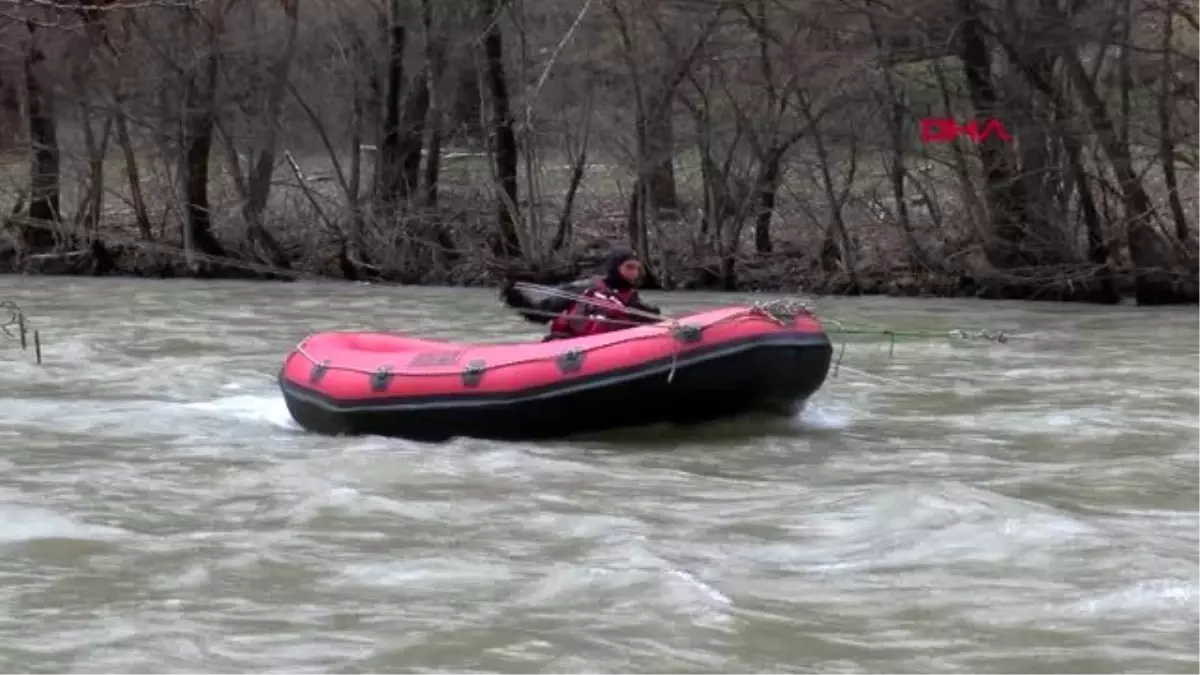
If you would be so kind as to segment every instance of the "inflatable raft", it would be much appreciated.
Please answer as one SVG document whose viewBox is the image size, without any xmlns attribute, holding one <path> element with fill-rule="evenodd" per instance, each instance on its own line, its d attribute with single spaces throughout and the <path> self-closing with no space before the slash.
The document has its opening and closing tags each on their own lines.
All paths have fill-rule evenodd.
<svg viewBox="0 0 1200 675">
<path fill-rule="evenodd" d="M 756 307 L 732 307 L 595 336 L 538 343 L 474 344 L 423 340 L 393 334 L 360 332 L 326 332 L 310 335 L 287 356 L 278 379 L 291 416 L 307 431 L 340 435 L 372 434 L 436 442 L 458 436 L 511 440 L 560 437 L 576 433 L 660 423 L 693 424 L 759 411 L 789 414 L 819 389 L 827 376 L 832 356 L 832 344 L 818 320 L 806 312 L 782 316 Z"/>
</svg>

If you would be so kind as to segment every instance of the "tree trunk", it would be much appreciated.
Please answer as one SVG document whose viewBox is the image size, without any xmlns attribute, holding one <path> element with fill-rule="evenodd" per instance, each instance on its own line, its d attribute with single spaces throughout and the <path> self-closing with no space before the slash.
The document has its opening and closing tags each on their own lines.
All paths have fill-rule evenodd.
<svg viewBox="0 0 1200 675">
<path fill-rule="evenodd" d="M 287 87 L 290 67 L 294 56 L 298 29 L 298 0 L 280 0 L 286 22 L 284 48 L 269 70 L 270 82 L 265 97 L 262 121 L 266 127 L 254 138 L 257 149 L 247 184 L 247 198 L 242 212 L 251 242 L 263 247 L 271 264 L 282 269 L 291 269 L 282 249 L 263 224 L 262 216 L 270 195 L 274 170 L 280 109 Z"/>
<path fill-rule="evenodd" d="M 376 152 L 376 172 L 375 201 L 382 214 L 390 216 L 403 198 L 404 192 L 402 186 L 404 178 L 401 139 L 402 92 L 404 81 L 404 55 L 407 44 L 407 27 L 402 23 L 403 7 L 400 0 L 389 0 L 387 16 L 387 66 L 383 96 L 383 112 Z"/>
<path fill-rule="evenodd" d="M 666 211 L 676 212 L 679 206 L 674 169 L 674 104 L 679 87 L 692 71 L 705 46 L 718 26 L 726 8 L 722 4 L 709 16 L 694 41 L 684 49 L 676 49 L 669 29 L 654 17 L 652 7 L 648 19 L 655 24 L 673 54 L 679 54 L 663 73 L 647 74 L 644 63 L 639 60 L 638 47 L 631 22 L 639 18 L 623 10 L 616 0 L 608 4 L 615 18 L 622 46 L 622 56 L 634 88 L 637 168 L 627 221 L 627 229 L 631 246 L 645 261 L 649 260 L 647 228 L 650 223 L 659 221 Z M 655 285 L 654 271 L 647 265 L 647 285 Z"/>
<path fill-rule="evenodd" d="M 908 114 L 903 90 L 896 84 L 891 61 L 893 56 L 884 40 L 874 15 L 868 12 L 867 17 L 875 47 L 880 53 L 888 56 L 882 64 L 883 76 L 889 111 L 888 122 L 891 144 L 887 169 L 892 189 L 892 197 L 896 210 L 896 221 L 905 241 L 909 268 L 915 269 L 930 268 L 929 262 L 914 232 L 908 208 L 905 185 L 908 174 L 905 158 L 907 151 L 905 121 Z"/>
<path fill-rule="evenodd" d="M 439 87 L 446 67 L 447 39 L 444 34 L 434 34 L 433 0 L 422 0 L 422 21 L 425 38 L 425 65 L 424 79 L 425 89 L 429 95 L 425 113 L 427 122 L 424 126 L 426 153 L 423 181 L 423 206 L 433 219 L 434 238 L 444 264 L 450 264 L 459 258 L 451 230 L 441 220 L 436 212 L 438 204 L 438 186 L 440 179 L 440 165 L 444 116 L 442 100 Z M 420 152 L 415 157 L 417 169 L 410 179 L 416 180 L 420 165 Z"/>
<path fill-rule="evenodd" d="M 364 208 L 362 196 L 362 167 L 364 126 L 368 118 L 365 111 L 367 94 L 361 80 L 356 77 L 352 86 L 351 117 L 349 133 L 349 145 L 350 163 L 347 180 L 346 195 L 350 208 L 350 230 L 347 256 L 356 254 L 361 262 L 368 262 L 366 249 L 364 245 L 365 225 Z M 330 157 L 335 157 L 336 153 L 330 152 Z"/>
<path fill-rule="evenodd" d="M 1194 254 L 1188 221 L 1181 201 L 1176 170 L 1175 143 L 1172 130 L 1172 52 L 1174 9 L 1178 3 L 1173 0 L 1168 0 L 1164 6 L 1164 23 L 1161 47 L 1160 90 L 1157 100 L 1157 110 L 1160 133 L 1159 150 L 1160 160 L 1162 164 L 1169 206 L 1175 226 L 1175 236 L 1180 248 L 1189 257 Z"/>
<path fill-rule="evenodd" d="M 150 221 L 142 187 L 139 169 L 129 133 L 127 120 L 123 107 L 123 102 L 118 95 L 115 105 L 114 118 L 114 125 L 125 166 L 125 171 L 130 190 L 130 194 L 136 223 L 142 239 L 149 241 L 153 239 Z"/>
<path fill-rule="evenodd" d="M 436 110 L 432 115 L 428 131 L 429 137 L 424 176 L 424 203 L 427 209 L 434 210 L 438 205 L 438 191 L 440 179 L 440 157 L 442 145 L 442 117 Z"/>
<path fill-rule="evenodd" d="M 116 134 L 116 142 L 121 152 L 130 193 L 130 199 L 140 237 L 147 241 L 153 240 L 153 235 L 136 155 L 129 130 L 128 113 L 126 109 L 127 96 L 125 88 L 118 75 L 113 84 L 112 97 L 113 104 L 112 117 L 113 128 Z M 122 65 L 122 54 L 109 33 L 102 33 L 100 38 L 111 57 L 113 66 L 119 69 Z M 122 46 L 128 46 L 133 28 L 133 13 L 125 13 L 120 38 Z"/>
<path fill-rule="evenodd" d="M 951 147 L 955 171 L 959 182 L 962 198 L 967 207 L 971 226 L 968 237 L 982 244 L 989 238 L 987 231 L 988 215 L 974 176 L 965 153 L 961 145 L 955 142 Z M 951 99 L 950 85 L 947 79 L 945 69 L 940 62 L 936 61 L 931 65 L 937 83 L 944 112 L 947 117 L 954 117 L 954 109 Z M 936 214 L 935 220 L 941 223 L 941 208 L 937 200 L 928 198 L 928 194 L 924 196 L 931 214 Z"/>
<path fill-rule="evenodd" d="M 30 222 L 24 225 L 21 232 L 23 245 L 33 254 L 53 249 L 55 245 L 54 229 L 61 220 L 60 203 L 60 153 L 57 137 L 57 124 L 53 92 L 45 80 L 44 53 L 39 42 L 37 25 L 29 21 L 29 48 L 24 63 L 30 143 L 32 150 L 30 169 L 30 200 L 28 212 Z"/>
<path fill-rule="evenodd" d="M 1154 213 L 1151 201 L 1134 168 L 1129 149 L 1118 136 L 1104 104 L 1077 55 L 1072 52 L 1065 59 L 1068 73 L 1082 99 L 1094 129 L 1117 178 L 1125 206 L 1128 242 L 1131 260 L 1135 268 L 1135 297 L 1139 305 L 1171 304 L 1180 301 L 1184 295 L 1176 287 L 1166 269 L 1173 267 L 1173 261 L 1153 222 Z"/>
<path fill-rule="evenodd" d="M 402 178 L 399 185 L 400 196 L 406 200 L 417 193 L 420 185 L 420 172 L 426 122 L 429 113 L 431 94 L 428 80 L 429 74 L 424 72 L 416 84 L 416 89 L 408 103 L 401 125 L 399 145 L 399 162 L 402 168 Z"/>
<path fill-rule="evenodd" d="M 1088 260 L 1099 267 L 1100 273 L 1094 299 L 1102 303 L 1115 304 L 1121 300 L 1113 275 L 1111 253 L 1094 199 L 1088 175 L 1082 163 L 1080 143 L 1071 131 L 1067 130 L 1062 137 L 1068 164 L 1078 195 L 1081 213 L 1085 224 Z"/>
<path fill-rule="evenodd" d="M 85 238 L 78 243 L 88 240 L 100 241 L 99 228 L 105 193 L 104 182 L 104 170 L 112 123 L 111 115 L 106 116 L 98 139 L 92 125 L 93 108 L 81 95 L 80 111 L 85 150 L 88 158 L 88 187 L 81 199 L 79 207 L 76 211 L 75 221 L 78 225 L 78 232 Z"/>
<path fill-rule="evenodd" d="M 592 108 L 593 96 L 593 90 L 590 86 L 583 108 L 583 119 L 580 132 L 579 146 L 574 152 L 571 176 L 557 228 L 551 244 L 551 250 L 558 251 L 567 243 L 572 235 L 574 210 L 579 188 L 585 175 L 588 164 L 592 120 L 594 112 Z"/>
<path fill-rule="evenodd" d="M 1064 176 L 1060 161 L 1051 156 L 1056 146 L 1053 136 L 1044 121 L 1054 116 L 1053 111 L 1041 111 L 1035 92 L 1027 83 L 1019 83 L 1019 93 L 1007 107 L 1006 119 L 1012 121 L 1007 126 L 1015 138 L 1019 139 L 1019 161 L 1018 174 L 1024 199 L 1019 204 L 1019 216 L 1022 226 L 1021 254 L 1029 265 L 1046 266 L 1062 264 L 1071 258 L 1064 248 L 1067 238 L 1065 232 L 1051 223 L 1055 200 L 1056 186 L 1063 184 Z M 1055 60 L 1045 42 L 1032 46 L 1025 62 L 1043 78 L 1052 78 L 1055 70 Z"/>
<path fill-rule="evenodd" d="M 217 89 L 220 63 L 219 40 L 222 29 L 225 6 L 223 0 L 212 0 L 206 38 L 205 52 L 199 63 L 199 69 L 187 73 L 184 93 L 183 164 L 180 176 L 182 181 L 186 207 L 183 240 L 189 264 L 195 265 L 190 257 L 194 250 L 211 257 L 225 257 L 225 250 L 212 234 L 208 184 L 210 158 L 214 139 Z"/>
<path fill-rule="evenodd" d="M 23 126 L 21 104 L 19 94 L 20 82 L 14 83 L 5 79 L 0 72 L 0 153 L 7 152 L 16 142 L 20 134 L 20 130 Z"/>
<path fill-rule="evenodd" d="M 656 219 L 661 211 L 678 209 L 678 198 L 674 167 L 674 151 L 675 147 L 672 102 L 677 87 L 664 87 L 664 90 L 651 97 L 648 103 L 647 117 L 639 122 L 645 131 L 642 137 L 641 177 L 646 187 L 650 217 Z"/>
<path fill-rule="evenodd" d="M 810 128 L 821 176 L 821 185 L 831 212 L 832 222 L 826 230 L 820 249 L 820 264 L 823 272 L 829 274 L 840 268 L 852 276 L 854 272 L 853 253 L 845 223 L 843 211 L 843 200 L 838 197 L 831 167 L 831 156 L 823 134 L 817 127 L 817 118 L 805 94 L 801 93 L 798 97 L 799 106 L 807 126 Z"/>
<path fill-rule="evenodd" d="M 518 205 L 518 152 L 515 128 L 505 71 L 503 40 L 498 20 L 501 0 L 484 0 L 488 25 L 483 42 L 485 62 L 491 102 L 491 137 L 495 166 L 495 173 L 499 188 L 497 211 L 498 238 L 495 253 L 501 257 L 511 259 L 521 257 L 521 247 L 516 227 Z"/>
<path fill-rule="evenodd" d="M 992 233 L 983 243 L 986 256 L 994 268 L 1005 269 L 1036 264 L 1024 251 L 1025 230 L 1021 221 L 1021 210 L 1026 198 L 1018 177 L 1013 154 L 997 137 L 993 136 L 980 142 L 979 151 L 985 175 L 987 201 L 991 211 Z M 992 80 L 990 50 L 985 38 L 983 20 L 976 0 L 957 0 L 961 20 L 959 48 L 965 76 L 976 119 L 985 121 L 996 117 L 998 96 Z"/>
<path fill-rule="evenodd" d="M 757 190 L 758 198 L 758 207 L 755 219 L 755 240 L 756 252 L 760 254 L 771 254 L 773 247 L 770 228 L 775 209 L 781 176 L 782 162 L 784 151 L 778 148 L 772 148 L 765 159 Z"/>
<path fill-rule="evenodd" d="M 1102 215 L 1095 202 L 1089 175 L 1083 161 L 1083 148 L 1080 134 L 1074 121 L 1080 117 L 1075 105 L 1066 95 L 1064 84 L 1054 77 L 1055 68 L 1038 67 L 1027 59 L 1006 39 L 1001 39 L 1000 44 L 1010 60 L 1022 73 L 1033 89 L 1041 93 L 1053 110 L 1051 117 L 1063 146 L 1068 170 L 1079 196 L 1080 210 L 1085 224 L 1088 260 L 1099 267 L 1100 275 L 1094 297 L 1098 301 L 1112 303 L 1120 300 L 1113 275 L 1112 251 L 1103 226 L 1107 214 Z M 1069 62 L 1072 57 L 1059 54 L 1059 59 Z"/>
</svg>

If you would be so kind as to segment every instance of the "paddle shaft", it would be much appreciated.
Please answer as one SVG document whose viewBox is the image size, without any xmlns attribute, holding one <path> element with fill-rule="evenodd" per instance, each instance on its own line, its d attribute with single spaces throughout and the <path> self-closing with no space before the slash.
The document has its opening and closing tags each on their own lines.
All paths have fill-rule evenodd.
<svg viewBox="0 0 1200 675">
<path fill-rule="evenodd" d="M 513 287 L 526 289 L 604 309 L 613 309 L 610 305 L 601 299 L 588 297 L 584 295 L 573 293 L 559 289 L 526 282 L 516 282 Z M 620 310 L 630 315 L 645 318 L 657 322 L 671 319 L 671 317 L 663 316 L 626 306 Z M 556 314 L 531 310 L 541 315 L 554 315 Z M 643 325 L 639 322 L 628 322 L 635 325 Z"/>
</svg>

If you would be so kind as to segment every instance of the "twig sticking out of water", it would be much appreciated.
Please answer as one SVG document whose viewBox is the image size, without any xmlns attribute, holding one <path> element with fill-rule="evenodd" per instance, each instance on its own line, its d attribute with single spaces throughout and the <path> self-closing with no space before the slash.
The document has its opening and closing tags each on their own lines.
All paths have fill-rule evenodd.
<svg viewBox="0 0 1200 675">
<path fill-rule="evenodd" d="M 25 313 L 15 301 L 3 300 L 0 304 L 0 316 L 7 316 L 0 325 L 0 332 L 11 339 L 19 341 L 23 351 L 28 350 L 29 336 L 30 332 Z M 36 361 L 38 365 L 42 365 L 42 353 L 40 335 L 40 331 L 33 329 L 32 335 Z"/>
</svg>

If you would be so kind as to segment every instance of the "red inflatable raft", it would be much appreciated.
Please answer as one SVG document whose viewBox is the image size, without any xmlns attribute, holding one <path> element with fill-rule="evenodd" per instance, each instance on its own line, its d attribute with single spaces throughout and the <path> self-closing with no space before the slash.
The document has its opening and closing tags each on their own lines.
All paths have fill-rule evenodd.
<svg viewBox="0 0 1200 675">
<path fill-rule="evenodd" d="M 660 423 L 692 424 L 761 410 L 789 414 L 823 384 L 831 363 L 832 346 L 820 323 L 807 312 L 780 315 L 755 307 L 731 307 L 596 336 L 548 342 L 497 344 L 458 344 L 379 333 L 327 332 L 310 335 L 286 358 L 278 379 L 292 417 L 306 430 L 329 434 L 368 434 L 441 441 L 457 436 L 502 439 L 547 438 L 611 428 Z"/>
</svg>

